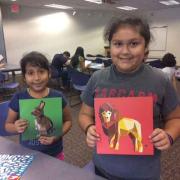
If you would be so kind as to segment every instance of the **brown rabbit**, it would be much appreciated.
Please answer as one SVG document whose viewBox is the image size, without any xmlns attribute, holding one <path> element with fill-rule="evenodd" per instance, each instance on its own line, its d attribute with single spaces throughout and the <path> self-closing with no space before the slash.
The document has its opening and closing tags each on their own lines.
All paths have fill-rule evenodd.
<svg viewBox="0 0 180 180">
<path fill-rule="evenodd" d="M 50 118 L 44 115 L 44 111 L 43 111 L 45 104 L 44 100 L 43 102 L 42 100 L 39 105 L 38 104 L 38 108 L 37 106 L 33 112 L 32 110 L 32 113 L 35 117 L 35 128 L 38 132 L 38 137 L 42 135 L 48 135 L 52 133 L 53 131 L 53 123 Z"/>
</svg>

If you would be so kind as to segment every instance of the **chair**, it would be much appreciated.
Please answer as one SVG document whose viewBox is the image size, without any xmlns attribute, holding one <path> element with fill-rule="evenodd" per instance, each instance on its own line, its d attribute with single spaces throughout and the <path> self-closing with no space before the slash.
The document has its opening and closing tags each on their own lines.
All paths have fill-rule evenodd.
<svg viewBox="0 0 180 180">
<path fill-rule="evenodd" d="M 106 67 L 111 66 L 112 62 L 112 60 L 110 59 L 106 60 L 104 60 L 103 63 L 104 63 L 104 67 Z"/>
<path fill-rule="evenodd" d="M 160 68 L 160 69 L 164 68 L 164 67 L 161 60 L 159 59 L 156 60 L 148 62 L 149 65 L 153 67 Z"/>
<path fill-rule="evenodd" d="M 102 54 L 97 54 L 96 57 L 99 57 L 104 58 L 106 56 L 100 55 Z"/>
<path fill-rule="evenodd" d="M 5 123 L 7 116 L 8 111 L 8 107 L 9 101 L 4 102 L 0 103 L 0 136 L 7 136 L 13 135 L 15 134 L 11 133 L 6 132 L 5 127 Z"/>
<path fill-rule="evenodd" d="M 95 63 L 102 64 L 103 62 L 103 60 L 101 58 L 97 57 L 94 61 Z"/>
<path fill-rule="evenodd" d="M 77 91 L 78 91 L 78 94 L 72 94 L 68 97 L 70 97 L 69 102 L 71 107 L 77 105 L 81 103 L 82 102 L 75 103 L 77 104 L 73 104 L 71 103 L 72 101 L 72 97 L 75 96 L 79 96 L 79 92 L 80 93 L 85 90 L 86 86 L 87 83 L 90 77 L 90 75 L 80 72 L 73 68 L 69 66 L 67 68 L 69 79 L 70 77 L 70 82 L 72 87 Z"/>
<path fill-rule="evenodd" d="M 17 82 L 12 82 L 6 83 L 5 80 L 6 79 L 6 75 L 1 72 L 0 73 L 0 94 L 2 94 L 2 97 L 8 97 L 12 95 L 13 95 L 16 90 L 19 89 L 19 83 Z"/>
</svg>

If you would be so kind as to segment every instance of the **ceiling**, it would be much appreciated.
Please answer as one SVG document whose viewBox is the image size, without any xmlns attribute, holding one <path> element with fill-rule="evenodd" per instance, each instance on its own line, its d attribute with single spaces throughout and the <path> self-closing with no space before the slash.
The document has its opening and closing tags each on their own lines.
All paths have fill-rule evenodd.
<svg viewBox="0 0 180 180">
<path fill-rule="evenodd" d="M 108 3 L 98 4 L 87 2 L 83 0 L 18 0 L 15 2 L 21 6 L 24 6 L 40 8 L 48 8 L 43 6 L 43 5 L 48 4 L 59 4 L 73 7 L 76 10 L 97 10 L 116 11 L 123 12 L 125 11 L 115 8 L 118 6 L 132 6 L 138 8 L 138 11 L 157 10 L 171 8 L 180 7 L 180 5 L 172 6 L 167 6 L 159 3 L 160 0 L 104 0 L 113 3 Z M 0 3 L 3 4 L 9 5 L 13 3 L 9 0 L 0 0 Z M 176 1 L 180 1 L 180 0 L 176 0 Z"/>
</svg>

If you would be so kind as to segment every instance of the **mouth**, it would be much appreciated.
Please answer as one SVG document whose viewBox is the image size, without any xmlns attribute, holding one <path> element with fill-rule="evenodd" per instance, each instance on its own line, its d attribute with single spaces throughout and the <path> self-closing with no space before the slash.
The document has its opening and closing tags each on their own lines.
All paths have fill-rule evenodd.
<svg viewBox="0 0 180 180">
<path fill-rule="evenodd" d="M 39 88 L 43 86 L 42 84 L 33 84 L 34 87 Z"/>
<path fill-rule="evenodd" d="M 119 58 L 120 61 L 124 63 L 128 63 L 131 62 L 132 58 Z"/>
</svg>

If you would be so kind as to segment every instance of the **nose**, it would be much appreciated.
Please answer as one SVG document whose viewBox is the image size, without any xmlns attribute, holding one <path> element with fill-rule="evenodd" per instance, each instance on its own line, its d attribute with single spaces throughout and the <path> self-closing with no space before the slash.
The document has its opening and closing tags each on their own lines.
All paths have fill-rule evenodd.
<svg viewBox="0 0 180 180">
<path fill-rule="evenodd" d="M 34 75 L 34 79 L 37 80 L 41 79 L 40 78 L 40 77 L 39 73 L 35 73 Z"/>
<path fill-rule="evenodd" d="M 121 53 L 125 54 L 129 54 L 129 48 L 128 44 L 125 44 L 122 46 Z"/>
</svg>

